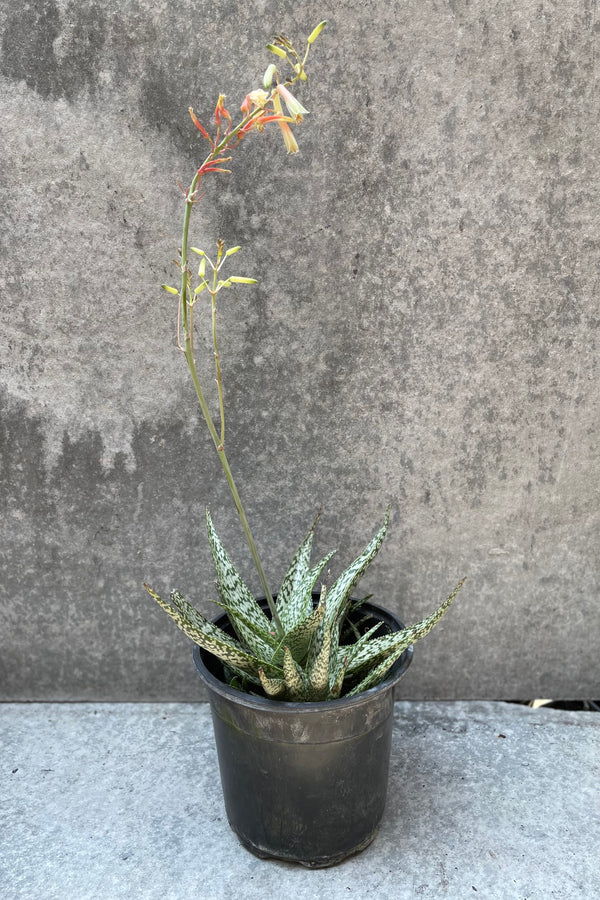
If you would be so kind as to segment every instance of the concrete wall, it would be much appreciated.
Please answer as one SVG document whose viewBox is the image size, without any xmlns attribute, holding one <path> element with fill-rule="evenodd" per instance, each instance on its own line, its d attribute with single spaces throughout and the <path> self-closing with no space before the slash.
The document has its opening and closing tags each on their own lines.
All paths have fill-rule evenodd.
<svg viewBox="0 0 600 900">
<path fill-rule="evenodd" d="M 208 504 L 227 548 L 256 590 L 258 585 L 220 469 L 198 416 L 182 354 L 175 348 L 176 306 L 157 286 L 174 278 L 183 202 L 176 179 L 188 184 L 206 146 L 187 118 L 189 104 L 208 122 L 219 90 L 233 110 L 260 80 L 269 58 L 263 46 L 276 30 L 303 38 L 322 17 L 330 22 L 311 55 L 311 79 L 301 96 L 310 113 L 297 132 L 301 153 L 287 158 L 278 131 L 244 141 L 230 175 L 206 181 L 206 200 L 195 211 L 192 242 L 208 249 L 218 236 L 245 247 L 235 265 L 261 285 L 226 294 L 220 317 L 230 456 L 274 590 L 320 504 L 324 506 L 315 551 L 338 547 L 340 569 L 371 537 L 392 502 L 390 536 L 363 586 L 410 623 L 430 612 L 463 574 L 469 577 L 462 595 L 439 628 L 420 645 L 399 695 L 414 698 L 508 698 L 597 696 L 599 679 L 598 514 L 598 258 L 599 244 L 598 13 L 596 1 L 343 0 L 339 2 L 151 0 L 5 0 L 0 9 L 2 323 L 0 336 L 1 556 L 0 690 L 3 699 L 201 699 L 191 664 L 191 646 L 144 593 L 142 579 L 164 591 L 177 586 L 209 614 L 214 578 L 202 520 Z M 207 328 L 198 335 L 200 371 L 212 381 Z"/>
</svg>

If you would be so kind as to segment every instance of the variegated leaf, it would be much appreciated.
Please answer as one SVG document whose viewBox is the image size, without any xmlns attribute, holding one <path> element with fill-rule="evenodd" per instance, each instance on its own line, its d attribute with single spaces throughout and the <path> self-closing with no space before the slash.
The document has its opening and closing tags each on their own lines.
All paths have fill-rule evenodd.
<svg viewBox="0 0 600 900">
<path fill-rule="evenodd" d="M 191 604 L 183 597 L 179 591 L 172 591 L 170 595 L 170 601 L 182 615 L 183 617 L 188 619 L 192 625 L 205 633 L 211 632 L 214 637 L 221 640 L 227 640 L 228 636 L 221 628 L 208 620 Z M 246 647 L 243 643 L 239 643 L 239 647 L 244 651 L 256 656 L 261 660 L 265 660 L 269 665 L 272 661 L 273 649 L 264 642 L 259 642 L 259 649 Z"/>
<path fill-rule="evenodd" d="M 385 677 L 396 661 L 405 650 L 401 649 L 385 659 L 374 668 L 370 670 L 363 680 L 345 695 L 349 697 L 353 696 L 379 684 Z"/>
<path fill-rule="evenodd" d="M 195 608 L 192 621 L 178 609 L 172 606 L 151 589 L 148 585 L 144 584 L 148 592 L 161 607 L 173 620 L 180 629 L 197 644 L 212 653 L 227 664 L 232 665 L 256 675 L 259 666 L 263 665 L 266 669 L 273 668 L 268 662 L 257 659 L 244 651 L 240 644 L 233 639 L 227 637 L 223 631 L 207 620 Z"/>
<path fill-rule="evenodd" d="M 261 667 L 258 671 L 260 682 L 265 692 L 269 697 L 282 699 L 285 694 L 287 689 L 285 680 L 277 678 L 268 678 Z"/>
<path fill-rule="evenodd" d="M 386 533 L 389 521 L 390 510 L 388 509 L 385 516 L 384 523 L 367 547 L 339 577 L 328 592 L 327 609 L 326 617 L 329 623 L 338 620 L 349 597 L 370 564 L 378 553 Z"/>
<path fill-rule="evenodd" d="M 317 580 L 322 571 L 334 554 L 335 550 L 328 554 L 300 578 L 280 616 L 285 633 L 289 633 L 293 628 L 305 619 L 312 609 L 312 591 Z"/>
<path fill-rule="evenodd" d="M 346 675 L 347 661 L 347 657 L 346 657 L 337 671 L 330 674 L 330 684 L 329 699 L 337 699 L 340 695 L 342 688 L 344 679 Z"/>
<path fill-rule="evenodd" d="M 242 680 L 242 683 L 247 682 L 257 687 L 261 687 L 261 682 L 259 677 L 236 667 L 236 666 L 230 664 L 225 667 L 225 675 L 231 685 L 234 676 Z M 241 686 L 239 690 L 244 690 L 247 692 L 250 688 Z"/>
<path fill-rule="evenodd" d="M 329 688 L 330 666 L 331 632 L 331 628 L 326 628 L 321 643 L 321 647 L 319 652 L 307 673 L 309 688 L 311 699 L 319 700 L 326 699 Z"/>
<path fill-rule="evenodd" d="M 294 701 L 306 700 L 306 686 L 304 673 L 293 658 L 287 646 L 284 651 L 283 670 L 287 691 L 287 699 Z"/>
<path fill-rule="evenodd" d="M 315 525 L 316 521 L 296 552 L 289 568 L 284 577 L 277 596 L 276 605 L 277 611 L 285 629 L 287 619 L 286 608 L 301 579 L 309 569 Z"/>
<path fill-rule="evenodd" d="M 337 657 L 338 663 L 340 666 L 347 657 L 349 663 L 355 655 L 359 653 L 365 645 L 370 642 L 374 633 L 381 628 L 382 622 L 379 621 L 361 636 L 357 639 L 355 643 L 348 645 L 340 645 L 337 649 Z"/>
<path fill-rule="evenodd" d="M 272 660 L 277 643 L 276 637 L 272 634 L 265 636 L 263 632 L 259 632 L 257 626 L 237 610 L 234 614 L 225 602 L 216 603 L 226 611 L 235 632 L 242 645 L 250 652 L 266 660 Z M 219 596 L 223 596 L 219 582 L 217 580 L 217 589 Z"/>
<path fill-rule="evenodd" d="M 284 636 L 280 645 L 273 657 L 273 661 L 278 665 L 282 659 L 284 647 L 287 647 L 296 661 L 300 663 L 305 659 L 312 638 L 320 623 L 323 619 L 325 614 L 325 603 L 320 603 L 307 618 L 302 621 Z"/>
<path fill-rule="evenodd" d="M 206 514 L 208 535 L 219 584 L 221 599 L 224 604 L 236 630 L 253 652 L 262 652 L 262 648 L 257 645 L 255 649 L 254 634 L 261 634 L 263 641 L 270 642 L 271 623 L 254 598 L 235 568 L 223 546 L 214 528 L 208 509 Z M 247 628 L 246 621 L 252 624 L 254 631 Z"/>
<path fill-rule="evenodd" d="M 462 579 L 455 589 L 433 614 L 425 619 L 406 629 L 379 637 L 371 640 L 365 644 L 356 652 L 352 654 L 352 645 L 344 648 L 351 658 L 348 665 L 348 674 L 352 674 L 367 666 L 375 666 L 385 657 L 400 652 L 426 635 L 438 622 L 450 606 L 464 583 L 465 579 Z"/>
<path fill-rule="evenodd" d="M 312 669 L 321 650 L 323 642 L 325 630 L 328 626 L 324 616 L 312 637 L 309 647 L 306 663 L 306 672 Z M 327 588 L 324 582 L 321 586 L 319 601 L 319 606 L 324 606 L 326 612 L 327 608 L 326 601 Z M 329 642 L 331 649 L 331 638 Z"/>
</svg>

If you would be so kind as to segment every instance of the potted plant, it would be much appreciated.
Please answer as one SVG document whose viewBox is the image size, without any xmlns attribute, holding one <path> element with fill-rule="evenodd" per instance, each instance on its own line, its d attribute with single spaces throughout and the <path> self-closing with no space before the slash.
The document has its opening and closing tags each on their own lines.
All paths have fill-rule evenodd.
<svg viewBox="0 0 600 900">
<path fill-rule="evenodd" d="M 299 150 L 293 130 L 308 112 L 293 93 L 307 78 L 306 66 L 310 48 L 327 23 L 321 22 L 310 34 L 302 57 L 288 38 L 279 34 L 267 47 L 277 59 L 266 69 L 262 87 L 249 92 L 241 105 L 241 118 L 235 123 L 219 94 L 212 137 L 190 108 L 191 119 L 211 148 L 185 191 L 182 239 L 178 262 L 180 287 L 162 286 L 177 298 L 179 347 L 184 353 L 200 407 L 225 474 L 265 596 L 256 599 L 243 581 L 217 535 L 210 513 L 206 516 L 209 541 L 216 571 L 217 603 L 224 612 L 214 621 L 209 621 L 176 590 L 167 601 L 146 584 L 149 594 L 194 642 L 194 662 L 210 696 L 227 816 L 242 843 L 258 856 L 288 859 L 313 867 L 330 865 L 363 848 L 373 839 L 383 813 L 391 743 L 393 688 L 411 661 L 413 643 L 428 633 L 448 609 L 463 581 L 433 614 L 408 629 L 382 608 L 353 596 L 358 582 L 380 549 L 389 523 L 389 508 L 380 528 L 357 559 L 328 587 L 319 581 L 334 553 L 311 565 L 311 551 L 315 522 L 299 547 L 276 595 L 271 593 L 225 451 L 225 411 L 215 314 L 223 292 L 238 285 L 256 284 L 254 279 L 229 273 L 231 258 L 242 248 L 218 240 L 213 258 L 189 242 L 190 217 L 208 175 L 226 171 L 235 148 L 246 136 L 259 134 L 266 126 L 280 128 L 288 154 Z M 196 370 L 194 348 L 194 315 L 201 306 L 211 318 L 219 416 L 214 420 Z"/>
</svg>

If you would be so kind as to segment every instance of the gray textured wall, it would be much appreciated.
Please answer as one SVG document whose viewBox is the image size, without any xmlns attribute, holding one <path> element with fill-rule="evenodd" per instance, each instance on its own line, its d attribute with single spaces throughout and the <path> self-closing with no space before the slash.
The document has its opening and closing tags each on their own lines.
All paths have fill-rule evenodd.
<svg viewBox="0 0 600 900">
<path fill-rule="evenodd" d="M 173 279 L 183 202 L 175 179 L 188 183 L 205 147 L 186 114 L 190 103 L 207 120 L 220 89 L 233 109 L 259 81 L 268 60 L 263 44 L 278 30 L 304 37 L 322 17 L 330 20 L 312 56 L 311 80 L 301 98 L 311 112 L 298 132 L 301 154 L 287 158 L 278 132 L 244 141 L 230 176 L 212 180 L 192 226 L 193 243 L 208 246 L 218 237 L 245 246 L 238 268 L 261 282 L 222 303 L 222 352 L 228 410 L 228 449 L 274 589 L 318 507 L 323 506 L 316 551 L 338 547 L 340 567 L 368 541 L 391 501 L 393 527 L 364 587 L 410 622 L 430 612 L 464 573 L 470 578 L 455 608 L 418 650 L 399 694 L 417 698 L 571 697 L 598 694 L 598 418 L 598 330 L 599 170 L 597 3 L 536 0 L 277 2 L 5 0 L 0 9 L 2 328 L 0 336 L 1 556 L 0 682 L 3 699 L 190 699 L 202 697 L 191 666 L 190 645 L 139 587 L 144 578 L 161 590 L 177 586 L 209 613 L 213 574 L 202 522 L 207 504 L 234 559 L 258 588 L 226 487 L 197 414 L 182 355 L 175 349 L 175 305 L 156 286 Z M 211 379 L 208 333 L 203 332 L 200 371 Z"/>
</svg>

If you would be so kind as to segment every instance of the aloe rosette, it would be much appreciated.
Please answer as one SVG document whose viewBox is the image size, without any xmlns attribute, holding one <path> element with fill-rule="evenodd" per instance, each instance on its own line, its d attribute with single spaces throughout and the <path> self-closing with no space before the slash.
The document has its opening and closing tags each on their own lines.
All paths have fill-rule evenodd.
<svg viewBox="0 0 600 900">
<path fill-rule="evenodd" d="M 462 586 L 464 578 L 433 614 L 404 630 L 381 635 L 382 623 L 377 622 L 362 633 L 355 622 L 360 604 L 350 598 L 362 576 L 379 551 L 388 527 L 389 510 L 382 526 L 364 550 L 328 589 L 323 584 L 317 605 L 313 602 L 313 593 L 320 576 L 334 554 L 330 552 L 312 567 L 311 560 L 314 525 L 298 549 L 284 578 L 275 601 L 280 627 L 268 617 L 243 581 L 217 535 L 211 517 L 207 511 L 208 535 L 217 576 L 218 605 L 225 610 L 236 637 L 231 636 L 206 618 L 177 591 L 172 591 L 167 602 L 146 584 L 148 592 L 189 638 L 221 660 L 229 683 L 243 690 L 265 694 L 273 699 L 291 701 L 320 701 L 355 695 L 380 683 L 403 652 L 432 629 L 448 609 Z"/>
</svg>

